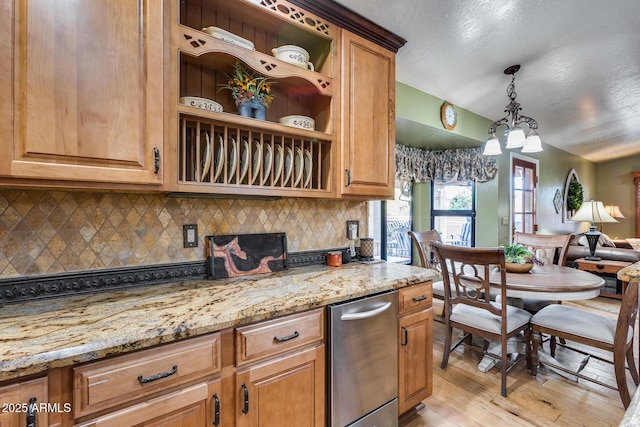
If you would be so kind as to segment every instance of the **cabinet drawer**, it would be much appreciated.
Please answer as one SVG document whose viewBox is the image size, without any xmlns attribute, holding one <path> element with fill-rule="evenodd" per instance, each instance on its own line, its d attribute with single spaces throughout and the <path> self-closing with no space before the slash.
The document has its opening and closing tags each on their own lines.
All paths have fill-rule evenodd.
<svg viewBox="0 0 640 427">
<path fill-rule="evenodd" d="M 236 361 L 238 366 L 246 363 L 293 349 L 318 341 L 324 341 L 324 309 L 316 309 L 316 310 L 284 317 L 236 329 Z"/>
<path fill-rule="evenodd" d="M 430 280 L 429 282 L 419 284 L 399 289 L 399 312 L 400 314 L 414 310 L 428 308 L 432 306 L 432 284 Z"/>
<path fill-rule="evenodd" d="M 73 402 L 74 414 L 76 418 L 183 384 L 217 372 L 221 370 L 220 354 L 220 333 L 205 336 L 172 344 L 78 367 L 73 369 L 74 383 Z"/>
</svg>

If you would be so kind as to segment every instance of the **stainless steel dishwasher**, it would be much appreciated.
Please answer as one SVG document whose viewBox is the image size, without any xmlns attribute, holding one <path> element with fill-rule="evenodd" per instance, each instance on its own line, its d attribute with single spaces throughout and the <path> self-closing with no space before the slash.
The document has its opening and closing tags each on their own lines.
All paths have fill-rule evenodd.
<svg viewBox="0 0 640 427">
<path fill-rule="evenodd" d="M 397 386 L 398 382 L 397 301 L 397 290 L 381 294 L 336 304 L 329 305 L 329 364 L 328 409 L 329 425 L 333 427 L 397 427 L 398 420 Z"/>
</svg>

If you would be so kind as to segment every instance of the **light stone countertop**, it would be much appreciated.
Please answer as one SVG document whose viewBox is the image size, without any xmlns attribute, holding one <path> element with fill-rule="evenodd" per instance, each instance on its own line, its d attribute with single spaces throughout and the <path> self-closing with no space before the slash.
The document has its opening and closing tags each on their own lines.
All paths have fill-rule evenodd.
<svg viewBox="0 0 640 427">
<path fill-rule="evenodd" d="M 617 279 L 622 281 L 631 282 L 640 282 L 640 260 L 618 271 L 617 275 Z"/>
<path fill-rule="evenodd" d="M 225 279 L 182 282 L 13 304 L 0 307 L 0 381 L 44 372 L 53 368 L 75 364 L 221 330 L 227 328 L 280 316 L 426 281 L 439 277 L 435 270 L 383 262 L 376 264 L 350 263 L 337 268 L 320 265 L 290 269 L 281 272 Z"/>
<path fill-rule="evenodd" d="M 636 427 L 640 426 L 640 393 L 636 391 L 629 406 L 626 411 L 622 421 L 619 425 L 627 427 L 636 426 Z M 633 264 L 620 270 L 617 274 L 617 278 L 622 281 L 631 282 L 640 282 L 640 261 Z"/>
</svg>

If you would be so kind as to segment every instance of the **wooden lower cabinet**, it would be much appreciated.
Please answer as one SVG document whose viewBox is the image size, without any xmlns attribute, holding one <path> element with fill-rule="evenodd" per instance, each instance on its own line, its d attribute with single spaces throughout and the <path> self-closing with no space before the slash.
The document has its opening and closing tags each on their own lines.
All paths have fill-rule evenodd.
<svg viewBox="0 0 640 427">
<path fill-rule="evenodd" d="M 399 319 L 400 334 L 399 367 L 399 386 L 398 390 L 399 398 L 399 415 L 418 405 L 418 404 L 432 393 L 432 375 L 433 321 L 432 308 L 404 316 Z"/>
<path fill-rule="evenodd" d="M 30 425 L 38 427 L 46 427 L 50 426 L 48 412 L 46 411 L 35 410 L 33 405 L 48 404 L 48 386 L 47 377 L 5 386 L 0 388 L 0 427 L 22 427 Z"/>
<path fill-rule="evenodd" d="M 432 288 L 431 281 L 399 289 L 399 324 L 398 391 L 399 415 L 405 413 L 418 405 L 426 398 L 432 394 L 433 335 Z"/>
<path fill-rule="evenodd" d="M 325 345 L 320 345 L 251 366 L 236 373 L 236 393 L 236 425 L 240 427 L 283 427 L 288 426 L 303 427 L 324 426 L 325 412 Z"/>
<path fill-rule="evenodd" d="M 126 408 L 91 420 L 82 424 L 77 424 L 78 427 L 122 427 L 127 426 L 138 427 L 149 426 L 160 427 L 200 427 L 213 424 L 207 421 L 207 412 L 208 402 L 211 402 L 210 395 L 210 390 L 216 390 L 219 381 L 212 384 L 200 383 Z M 210 414 L 209 418 L 213 419 Z"/>
</svg>

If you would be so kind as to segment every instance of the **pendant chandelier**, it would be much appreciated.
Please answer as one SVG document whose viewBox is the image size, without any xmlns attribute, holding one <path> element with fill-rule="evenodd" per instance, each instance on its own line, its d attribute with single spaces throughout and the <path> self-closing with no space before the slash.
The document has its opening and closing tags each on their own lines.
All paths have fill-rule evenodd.
<svg viewBox="0 0 640 427">
<path fill-rule="evenodd" d="M 486 143 L 483 153 L 485 155 L 498 155 L 502 153 L 499 141 L 496 135 L 497 128 L 502 125 L 506 126 L 507 143 L 505 148 L 510 149 L 522 147 L 522 153 L 528 153 L 539 152 L 543 150 L 540 138 L 537 133 L 538 124 L 535 119 L 519 114 L 521 110 L 520 104 L 516 102 L 517 93 L 515 91 L 515 73 L 520 69 L 520 65 L 513 65 L 504 70 L 504 73 L 513 77 L 507 91 L 510 101 L 505 108 L 506 116 L 496 121 L 491 124 L 488 131 L 489 137 Z M 527 124 L 529 132 L 525 139 L 525 133 L 522 124 Z"/>
</svg>

